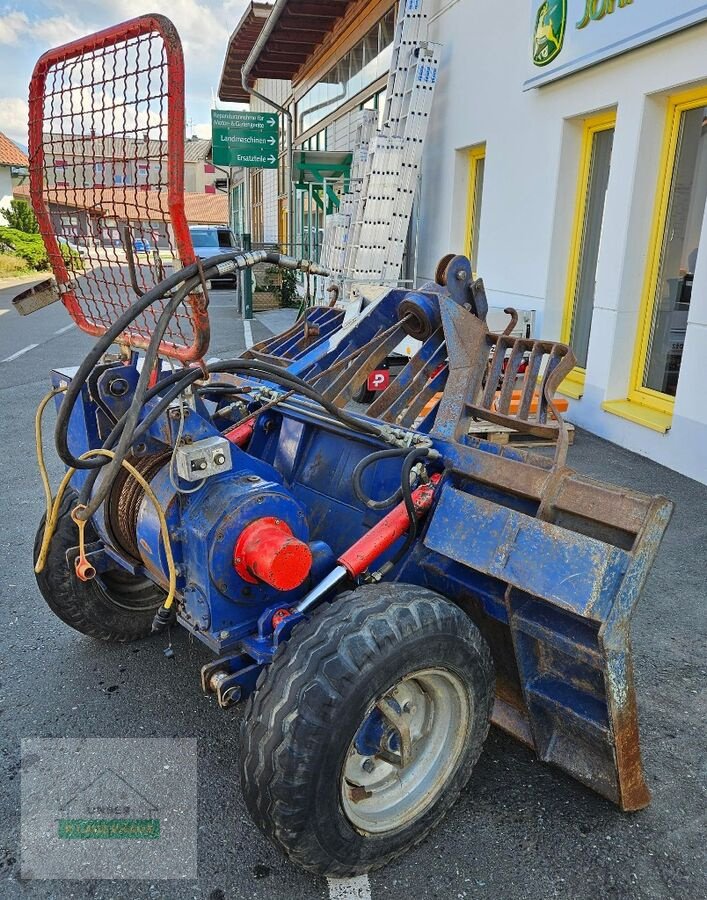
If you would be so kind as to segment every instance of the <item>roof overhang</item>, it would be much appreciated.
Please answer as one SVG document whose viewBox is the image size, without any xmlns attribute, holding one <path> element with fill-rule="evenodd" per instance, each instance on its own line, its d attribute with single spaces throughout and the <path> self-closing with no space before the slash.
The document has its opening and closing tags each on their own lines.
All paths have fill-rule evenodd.
<svg viewBox="0 0 707 900">
<path fill-rule="evenodd" d="M 288 0 L 274 25 L 251 70 L 250 79 L 278 79 L 291 80 L 300 68 L 309 58 L 337 21 L 343 17 L 356 0 Z M 252 3 L 231 37 L 225 59 L 219 89 L 219 98 L 224 101 L 245 102 L 250 98 L 241 83 L 241 70 L 259 36 L 268 14 L 257 20 L 259 26 L 256 32 L 250 20 L 257 6 L 262 17 L 264 6 L 266 10 L 273 8 L 263 3 Z"/>
<path fill-rule="evenodd" d="M 241 83 L 241 69 L 249 55 L 272 9 L 272 4 L 263 2 L 251 2 L 246 9 L 229 40 L 222 70 L 218 93 L 219 99 L 226 102 L 248 102 L 250 98 Z"/>
</svg>

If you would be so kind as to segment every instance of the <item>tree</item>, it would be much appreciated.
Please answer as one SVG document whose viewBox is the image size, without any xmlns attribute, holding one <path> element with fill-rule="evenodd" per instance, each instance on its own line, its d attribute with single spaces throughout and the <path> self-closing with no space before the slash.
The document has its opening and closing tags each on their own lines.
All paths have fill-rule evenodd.
<svg viewBox="0 0 707 900">
<path fill-rule="evenodd" d="M 10 208 L 0 210 L 0 214 L 7 220 L 9 227 L 30 234 L 37 234 L 39 230 L 38 222 L 32 209 L 26 201 L 19 199 L 13 199 L 10 203 Z"/>
</svg>

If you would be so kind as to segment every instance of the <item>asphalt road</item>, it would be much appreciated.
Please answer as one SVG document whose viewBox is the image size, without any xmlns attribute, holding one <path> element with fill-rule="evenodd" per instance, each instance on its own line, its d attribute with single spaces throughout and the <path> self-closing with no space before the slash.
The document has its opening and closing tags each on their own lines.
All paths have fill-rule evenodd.
<svg viewBox="0 0 707 900">
<path fill-rule="evenodd" d="M 0 604 L 0 733 L 0 898 L 199 898 L 205 900 L 324 898 L 344 889 L 299 871 L 271 847 L 248 820 L 237 782 L 239 710 L 224 712 L 199 690 L 199 667 L 210 655 L 181 633 L 173 634 L 175 659 L 164 657 L 165 636 L 134 646 L 103 646 L 70 630 L 52 615 L 36 589 L 31 564 L 32 543 L 44 502 L 34 460 L 33 417 L 53 366 L 77 364 L 92 342 L 76 330 L 59 304 L 23 320 L 10 309 L 11 290 L 0 290 L 0 361 L 0 394 L 2 510 Z M 545 899 L 550 898 L 702 898 L 707 896 L 704 848 L 705 710 L 705 572 L 707 488 L 587 434 L 579 433 L 569 463 L 587 474 L 674 498 L 677 508 L 633 622 L 633 643 L 644 761 L 654 800 L 650 808 L 628 816 L 561 773 L 538 762 L 532 753 L 495 729 L 460 803 L 428 840 L 397 863 L 370 876 L 370 884 L 352 884 L 348 896 L 443 898 Z M 41 881 L 20 879 L 20 739 L 31 737 L 198 737 L 198 881 Z M 243 348 L 244 334 L 229 291 L 217 291 L 212 299 L 213 339 L 210 355 L 225 357 Z M 252 323 L 255 341 L 268 333 L 261 322 Z M 55 484 L 62 472 L 54 459 L 49 470 Z"/>
</svg>

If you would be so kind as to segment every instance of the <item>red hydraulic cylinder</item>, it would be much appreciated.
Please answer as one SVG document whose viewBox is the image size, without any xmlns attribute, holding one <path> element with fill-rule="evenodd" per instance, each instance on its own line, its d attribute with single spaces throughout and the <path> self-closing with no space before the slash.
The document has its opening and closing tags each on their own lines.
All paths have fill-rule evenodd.
<svg viewBox="0 0 707 900">
<path fill-rule="evenodd" d="M 410 520 L 405 503 L 401 502 L 395 507 L 376 525 L 365 534 L 338 558 L 338 563 L 345 568 L 351 576 L 357 576 L 363 573 L 381 554 L 406 533 L 410 525 Z M 419 486 L 412 493 L 412 497 L 418 519 L 431 505 L 434 498 L 434 483 Z"/>
<path fill-rule="evenodd" d="M 224 436 L 232 443 L 240 447 L 244 447 L 249 441 L 255 429 L 255 417 L 245 422 L 232 428 L 224 433 Z"/>
</svg>

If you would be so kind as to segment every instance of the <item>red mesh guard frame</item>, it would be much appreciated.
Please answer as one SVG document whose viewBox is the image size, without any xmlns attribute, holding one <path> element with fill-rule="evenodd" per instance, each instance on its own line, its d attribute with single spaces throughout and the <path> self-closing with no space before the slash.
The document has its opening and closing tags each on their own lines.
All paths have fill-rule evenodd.
<svg viewBox="0 0 707 900">
<path fill-rule="evenodd" d="M 184 210 L 184 65 L 180 39 L 173 24 L 163 16 L 148 14 L 46 52 L 37 62 L 30 83 L 29 112 L 29 160 L 31 201 L 64 304 L 77 325 L 88 334 L 101 335 L 137 299 L 133 281 L 142 295 L 160 281 L 173 264 L 185 266 L 196 261 Z M 186 362 L 202 358 L 209 344 L 209 323 L 203 298 L 193 294 L 180 306 L 164 336 L 159 352 Z M 124 332 L 121 341 L 132 347 L 145 349 L 165 302 L 157 301 Z M 134 262 L 133 278 L 130 271 L 130 254 Z"/>
</svg>

